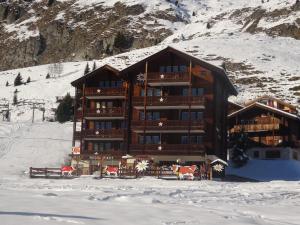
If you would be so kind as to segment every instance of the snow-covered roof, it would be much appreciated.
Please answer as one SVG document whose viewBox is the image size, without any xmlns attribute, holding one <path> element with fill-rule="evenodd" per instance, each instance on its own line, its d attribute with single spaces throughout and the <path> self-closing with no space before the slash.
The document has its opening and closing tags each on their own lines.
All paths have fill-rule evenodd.
<svg viewBox="0 0 300 225">
<path fill-rule="evenodd" d="M 255 107 L 257 107 L 265 109 L 281 115 L 288 117 L 292 119 L 299 120 L 300 122 L 300 117 L 296 115 L 289 113 L 273 107 L 257 102 L 255 102 L 250 105 L 246 106 L 246 107 L 239 110 L 227 116 L 230 117 L 228 118 L 233 117 L 239 114 L 249 110 Z"/>
<path fill-rule="evenodd" d="M 228 163 L 223 160 L 218 158 L 219 159 L 216 159 L 209 164 L 213 164 L 217 162 L 218 162 L 227 166 L 228 166 Z"/>
</svg>

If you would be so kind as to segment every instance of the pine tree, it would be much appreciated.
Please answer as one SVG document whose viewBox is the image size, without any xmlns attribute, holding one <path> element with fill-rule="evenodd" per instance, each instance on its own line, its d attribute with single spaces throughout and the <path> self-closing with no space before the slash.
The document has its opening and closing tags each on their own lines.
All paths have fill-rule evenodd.
<svg viewBox="0 0 300 225">
<path fill-rule="evenodd" d="M 89 65 L 88 62 L 85 68 L 84 75 L 88 74 L 90 71 Z"/>
<path fill-rule="evenodd" d="M 18 91 L 17 88 L 14 92 L 13 103 L 13 105 L 17 105 L 18 103 L 18 99 L 17 95 Z"/>
<path fill-rule="evenodd" d="M 54 0 L 48 0 L 48 6 L 52 6 L 52 4 L 56 1 Z"/>
<path fill-rule="evenodd" d="M 224 61 L 221 66 L 222 66 L 222 67 L 226 72 L 226 63 Z"/>
<path fill-rule="evenodd" d="M 61 123 L 63 123 L 71 120 L 73 115 L 72 109 L 73 101 L 69 93 L 66 94 L 68 95 L 66 95 L 58 106 L 56 112 L 56 120 Z"/>
<path fill-rule="evenodd" d="M 29 77 L 28 76 L 26 83 L 30 83 L 31 82 L 31 78 Z"/>
<path fill-rule="evenodd" d="M 18 86 L 22 84 L 22 79 L 23 79 L 20 73 L 18 73 L 18 74 L 14 81 L 14 86 Z"/>
<path fill-rule="evenodd" d="M 231 152 L 231 161 L 232 161 L 234 166 L 237 167 L 241 167 L 245 165 L 248 162 L 249 158 L 246 153 L 248 144 L 248 137 L 247 133 L 244 132 L 244 129 L 243 129 L 238 133 L 232 134 L 230 137 L 230 141 L 232 149 Z"/>
<path fill-rule="evenodd" d="M 9 86 L 9 82 L 7 80 L 6 85 L 6 87 Z"/>
<path fill-rule="evenodd" d="M 48 73 L 47 72 L 46 79 L 50 79 L 50 74 Z"/>
<path fill-rule="evenodd" d="M 208 22 L 206 28 L 209 29 L 213 26 Z"/>
<path fill-rule="evenodd" d="M 96 70 L 97 69 L 96 62 L 94 60 L 92 71 Z"/>
</svg>

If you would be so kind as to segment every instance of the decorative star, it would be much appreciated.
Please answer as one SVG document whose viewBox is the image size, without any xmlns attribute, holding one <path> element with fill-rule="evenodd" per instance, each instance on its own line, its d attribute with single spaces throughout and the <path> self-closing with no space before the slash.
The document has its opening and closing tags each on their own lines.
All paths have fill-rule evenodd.
<svg viewBox="0 0 300 225">
<path fill-rule="evenodd" d="M 97 93 L 101 93 L 101 90 L 99 89 L 97 89 Z"/>
<path fill-rule="evenodd" d="M 100 110 L 99 109 L 95 112 L 98 114 L 100 114 Z"/>
<path fill-rule="evenodd" d="M 159 121 L 158 126 L 162 127 L 164 125 L 162 124 L 164 123 L 160 122 Z"/>
<path fill-rule="evenodd" d="M 158 100 L 161 102 L 165 101 L 164 100 L 162 97 Z"/>
<path fill-rule="evenodd" d="M 217 164 L 213 166 L 214 171 L 221 172 L 224 170 L 224 166 L 221 164 Z"/>
<path fill-rule="evenodd" d="M 99 131 L 96 131 L 95 134 L 98 135 L 99 135 Z"/>
<path fill-rule="evenodd" d="M 162 79 L 164 79 L 165 75 L 163 74 L 161 74 L 160 77 Z"/>
<path fill-rule="evenodd" d="M 162 150 L 162 146 L 158 146 L 158 150 L 161 151 Z"/>
</svg>

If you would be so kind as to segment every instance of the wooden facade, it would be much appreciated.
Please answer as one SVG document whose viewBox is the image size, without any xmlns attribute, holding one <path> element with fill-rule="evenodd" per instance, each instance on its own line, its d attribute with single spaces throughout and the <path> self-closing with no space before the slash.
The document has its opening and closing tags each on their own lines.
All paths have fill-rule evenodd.
<svg viewBox="0 0 300 225">
<path fill-rule="evenodd" d="M 74 128 L 74 138 L 73 145 L 75 146 L 78 141 L 81 148 L 81 154 L 85 155 L 103 152 L 122 155 L 129 154 L 133 156 L 149 157 L 156 162 L 174 162 L 179 159 L 184 162 L 197 162 L 204 161 L 207 155 L 213 155 L 226 160 L 227 150 L 227 118 L 228 96 L 238 94 L 223 69 L 214 66 L 168 46 L 167 48 L 119 72 L 111 67 L 106 65 L 71 83 L 76 89 L 76 104 Z"/>
<path fill-rule="evenodd" d="M 228 116 L 229 130 L 229 134 L 238 133 L 242 131 L 248 133 L 249 143 L 249 148 L 253 148 L 262 150 L 265 149 L 269 149 L 274 152 L 280 149 L 288 148 L 295 149 L 297 156 L 299 150 L 299 156 L 293 158 L 298 159 L 300 156 L 300 149 L 298 144 L 300 139 L 300 118 L 295 114 L 297 109 L 287 104 L 283 104 L 280 100 L 280 104 L 286 107 L 280 109 L 274 105 L 270 106 L 270 101 L 269 100 L 262 104 L 259 97 L 258 102 L 254 101 L 243 108 L 232 113 Z M 255 154 L 259 156 L 259 153 Z M 254 158 L 258 158 L 256 155 Z"/>
</svg>

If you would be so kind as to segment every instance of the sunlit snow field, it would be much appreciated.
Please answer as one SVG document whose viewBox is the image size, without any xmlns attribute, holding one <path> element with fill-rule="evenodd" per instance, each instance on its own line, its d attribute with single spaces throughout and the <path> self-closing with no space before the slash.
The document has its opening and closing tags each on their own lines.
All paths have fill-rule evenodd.
<svg viewBox="0 0 300 225">
<path fill-rule="evenodd" d="M 72 124 L 43 123 L 39 122 L 33 124 L 29 122 L 19 123 L 6 123 L 0 122 L 0 225 L 11 225 L 94 224 L 160 224 L 164 225 L 179 224 L 202 224 L 206 225 L 235 224 L 267 224 L 274 225 L 299 224 L 300 218 L 300 181 L 288 182 L 280 181 L 253 183 L 244 183 L 205 181 L 173 181 L 159 180 L 155 178 L 145 178 L 133 180 L 107 179 L 97 180 L 89 176 L 71 180 L 28 179 L 28 166 L 60 166 L 64 161 L 64 157 L 70 152 L 72 128 Z"/>
</svg>

